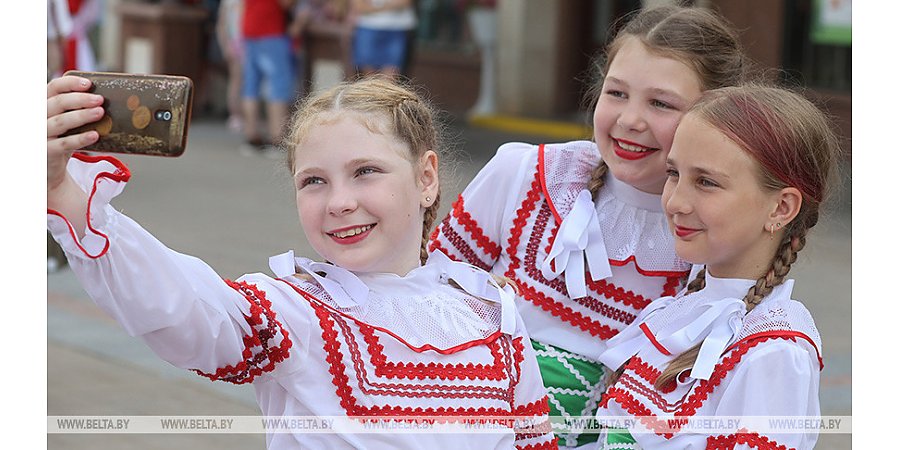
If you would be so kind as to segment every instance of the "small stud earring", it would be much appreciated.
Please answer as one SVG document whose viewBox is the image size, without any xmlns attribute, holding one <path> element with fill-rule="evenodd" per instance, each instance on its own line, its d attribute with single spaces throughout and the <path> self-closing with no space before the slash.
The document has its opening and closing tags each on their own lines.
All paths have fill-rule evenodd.
<svg viewBox="0 0 900 450">
<path fill-rule="evenodd" d="M 425 202 L 431 202 L 431 200 L 430 196 L 426 196 L 425 200 L 427 201 Z"/>
</svg>

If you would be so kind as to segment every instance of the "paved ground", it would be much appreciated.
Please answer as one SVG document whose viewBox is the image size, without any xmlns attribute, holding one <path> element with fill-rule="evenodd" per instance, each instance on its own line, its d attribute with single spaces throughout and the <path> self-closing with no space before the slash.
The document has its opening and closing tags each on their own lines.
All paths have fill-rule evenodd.
<svg viewBox="0 0 900 450">
<path fill-rule="evenodd" d="M 202 257 L 224 277 L 233 278 L 248 272 L 267 271 L 267 257 L 293 248 L 298 254 L 313 255 L 300 232 L 289 179 L 279 162 L 238 154 L 238 139 L 217 122 L 193 123 L 186 155 L 176 160 L 141 157 L 124 158 L 134 174 L 130 185 L 114 204 L 174 249 Z M 85 415 L 228 415 L 247 416 L 259 414 L 251 388 L 214 383 L 161 362 L 138 340 L 128 336 L 89 301 L 68 270 L 48 275 L 48 416 Z M 825 367 L 820 388 L 823 415 L 851 415 L 851 237 L 849 187 L 845 185 L 831 211 L 814 231 L 792 274 L 797 279 L 796 298 L 803 299 L 813 313 L 823 338 Z M 101 447 L 128 449 L 168 448 L 227 449 L 265 448 L 265 436 L 248 434 L 93 435 L 48 434 L 48 449 L 88 449 Z M 458 153 L 457 184 L 444 190 L 445 208 L 499 144 L 510 140 L 543 141 L 541 136 L 515 135 L 471 127 L 457 121 L 451 129 L 468 153 Z M 826 435 L 820 438 L 819 449 L 849 449 L 850 435 Z"/>
</svg>

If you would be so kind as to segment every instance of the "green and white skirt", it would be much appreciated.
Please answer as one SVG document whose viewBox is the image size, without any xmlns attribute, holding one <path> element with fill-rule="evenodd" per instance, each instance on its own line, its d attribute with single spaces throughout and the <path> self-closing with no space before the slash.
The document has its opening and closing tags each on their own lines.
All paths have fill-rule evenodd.
<svg viewBox="0 0 900 450">
<path fill-rule="evenodd" d="M 558 437 L 559 446 L 563 448 L 572 448 L 598 441 L 597 429 L 585 430 L 578 425 L 595 416 L 602 395 L 606 388 L 609 370 L 601 364 L 582 356 L 551 345 L 532 340 L 538 363 L 549 400 L 550 414 L 551 418 L 556 417 L 552 422 L 554 434 Z"/>
</svg>

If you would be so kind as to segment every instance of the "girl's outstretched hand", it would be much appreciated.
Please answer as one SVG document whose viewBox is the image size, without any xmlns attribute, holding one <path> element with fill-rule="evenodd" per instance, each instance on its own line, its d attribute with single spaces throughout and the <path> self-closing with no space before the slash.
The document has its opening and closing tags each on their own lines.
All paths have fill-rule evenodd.
<svg viewBox="0 0 900 450">
<path fill-rule="evenodd" d="M 66 165 L 73 152 L 95 142 L 100 138 L 96 131 L 89 131 L 74 135 L 60 137 L 67 131 L 98 120 L 103 116 L 103 97 L 85 92 L 90 88 L 90 80 L 73 76 L 64 76 L 48 82 L 47 89 L 47 206 L 58 211 L 69 217 L 78 217 L 69 215 L 86 209 L 86 197 L 83 192 L 67 174 Z"/>
</svg>

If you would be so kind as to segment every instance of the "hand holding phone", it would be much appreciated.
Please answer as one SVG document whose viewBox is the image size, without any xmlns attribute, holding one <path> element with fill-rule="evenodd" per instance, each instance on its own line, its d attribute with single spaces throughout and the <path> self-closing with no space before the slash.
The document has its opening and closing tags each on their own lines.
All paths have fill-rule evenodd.
<svg viewBox="0 0 900 450">
<path fill-rule="evenodd" d="M 69 71 L 65 74 L 90 79 L 92 84 L 89 92 L 104 96 L 104 116 L 97 121 L 68 131 L 63 136 L 78 134 L 90 130 L 95 130 L 100 134 L 99 141 L 83 149 L 90 151 L 177 157 L 183 153 L 186 145 L 192 105 L 193 83 L 189 78 L 181 76 Z"/>
</svg>

